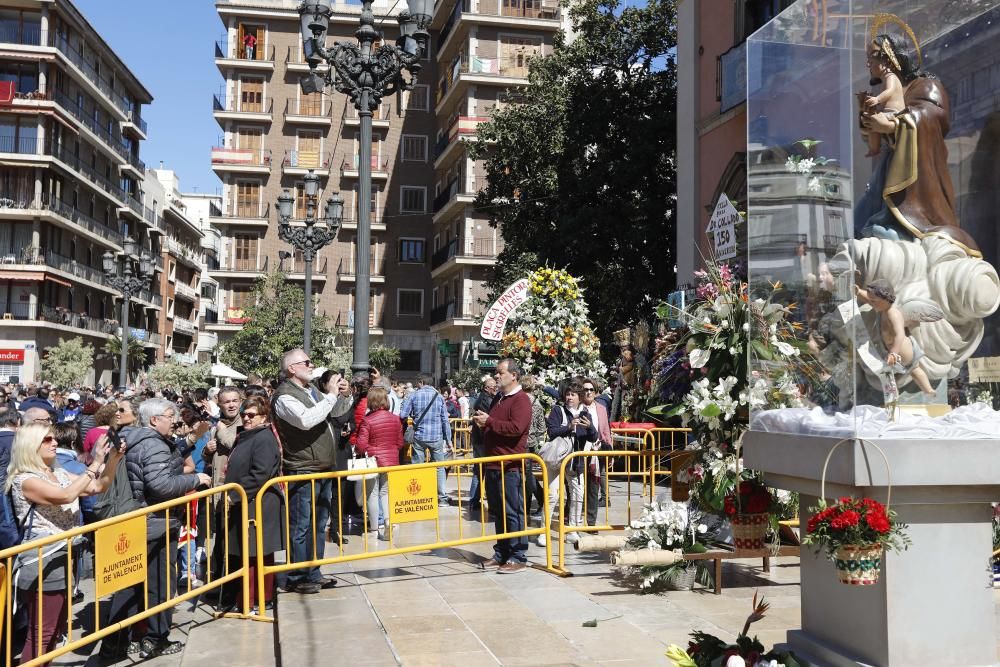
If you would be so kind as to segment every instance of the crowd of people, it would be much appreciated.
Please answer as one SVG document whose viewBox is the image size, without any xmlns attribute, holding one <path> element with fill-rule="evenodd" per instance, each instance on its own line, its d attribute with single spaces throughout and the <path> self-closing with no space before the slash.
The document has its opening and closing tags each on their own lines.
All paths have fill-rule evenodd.
<svg viewBox="0 0 1000 667">
<path fill-rule="evenodd" d="M 353 532 L 387 540 L 388 474 L 356 482 L 330 478 L 266 486 L 261 517 L 255 516 L 257 495 L 274 477 L 347 470 L 351 459 L 371 456 L 380 468 L 447 459 L 452 443 L 452 418 L 468 418 L 474 457 L 536 452 L 552 438 L 570 437 L 573 451 L 585 451 L 611 445 L 606 398 L 593 378 L 569 378 L 558 388 L 540 387 L 509 358 L 470 395 L 452 386 L 435 387 L 431 375 L 422 375 L 412 384 L 391 381 L 376 369 L 349 378 L 315 366 L 304 350 L 294 349 L 282 356 L 279 380 L 177 393 L 81 387 L 64 392 L 45 386 L 0 389 L 0 474 L 6 473 L 4 503 L 0 504 L 0 541 L 5 548 L 225 484 L 239 484 L 248 498 L 248 517 L 235 490 L 177 504 L 172 512 L 156 511 L 147 517 L 147 582 L 113 594 L 103 628 L 239 568 L 243 558 L 241 528 L 248 523 L 252 613 L 257 613 L 257 530 L 262 530 L 263 563 L 270 564 L 289 541 L 291 563 L 324 559 L 327 542 L 342 546 Z M 55 648 L 65 630 L 71 601 L 67 596 L 67 578 L 77 581 L 87 571 L 78 558 L 91 547 L 81 538 L 69 563 L 65 541 L 44 550 L 42 596 L 38 597 L 38 555 L 31 550 L 19 557 L 15 581 L 21 604 L 22 632 L 8 631 L 24 662 Z M 542 487 L 520 462 L 489 463 L 472 475 L 471 488 L 461 490 L 470 518 L 482 512 L 485 498 L 498 534 L 523 530 L 530 519 L 547 522 L 557 517 L 558 473 L 550 474 L 547 507 Z M 171 638 L 171 608 L 104 638 L 99 654 L 104 660 L 119 660 L 131 654 L 146 658 L 180 652 L 184 646 Z M 596 456 L 575 458 L 567 484 L 569 525 L 594 524 L 602 486 Z M 314 566 L 264 578 L 265 607 L 272 607 L 277 585 L 290 592 L 313 594 L 337 584 Z M 484 567 L 511 574 L 526 568 L 527 539 L 499 539 Z M 236 587 L 224 587 L 213 602 L 223 611 L 236 608 Z M 451 505 L 444 466 L 437 469 L 438 504 Z M 228 536 L 209 545 L 208 535 Z"/>
</svg>

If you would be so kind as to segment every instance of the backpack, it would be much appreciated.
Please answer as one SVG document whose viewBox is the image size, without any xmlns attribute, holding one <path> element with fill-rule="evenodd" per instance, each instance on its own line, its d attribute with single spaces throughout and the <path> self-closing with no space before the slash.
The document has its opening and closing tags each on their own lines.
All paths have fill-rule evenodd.
<svg viewBox="0 0 1000 667">
<path fill-rule="evenodd" d="M 125 461 L 125 457 L 121 457 L 118 462 L 115 474 L 110 485 L 106 491 L 99 495 L 92 511 L 98 520 L 102 520 L 124 514 L 142 508 L 141 504 L 134 498 L 127 472 Z"/>
<path fill-rule="evenodd" d="M 453 399 L 448 398 L 445 402 L 446 409 L 448 414 L 449 418 L 461 418 L 461 411 L 460 407 L 457 402 Z"/>
<path fill-rule="evenodd" d="M 23 532 L 17 521 L 10 492 L 0 494 L 0 549 L 6 549 L 20 544 L 23 536 Z M 1 483 L 6 483 L 6 470 L 4 470 L 2 476 L 4 478 Z"/>
</svg>

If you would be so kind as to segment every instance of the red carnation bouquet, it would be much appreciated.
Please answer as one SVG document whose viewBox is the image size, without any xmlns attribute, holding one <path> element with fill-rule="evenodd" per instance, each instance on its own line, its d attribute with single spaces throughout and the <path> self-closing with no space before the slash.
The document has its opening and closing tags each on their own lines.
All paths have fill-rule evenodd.
<svg viewBox="0 0 1000 667">
<path fill-rule="evenodd" d="M 748 479 L 740 482 L 738 486 L 727 494 L 724 499 L 724 511 L 727 516 L 733 517 L 739 514 L 754 514 L 771 512 L 774 499 L 766 486 L 757 479 Z"/>
<path fill-rule="evenodd" d="M 802 539 L 802 544 L 809 544 L 826 550 L 828 558 L 835 560 L 837 550 L 842 547 L 865 545 L 870 546 L 880 545 L 883 549 L 901 551 L 909 547 L 911 542 L 905 531 L 906 525 L 896 520 L 896 513 L 874 499 L 866 498 L 841 497 L 832 505 L 828 506 L 822 498 L 818 507 L 809 508 L 813 515 L 808 521 L 806 534 Z"/>
</svg>

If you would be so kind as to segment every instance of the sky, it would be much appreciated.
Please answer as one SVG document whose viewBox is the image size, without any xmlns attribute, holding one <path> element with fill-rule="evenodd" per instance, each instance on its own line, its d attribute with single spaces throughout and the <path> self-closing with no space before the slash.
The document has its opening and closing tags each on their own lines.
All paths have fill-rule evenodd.
<svg viewBox="0 0 1000 667">
<path fill-rule="evenodd" d="M 212 116 L 212 94 L 218 93 L 222 86 L 222 78 L 214 63 L 214 42 L 223 36 L 224 29 L 212 0 L 177 0 L 167 3 L 144 0 L 128 3 L 105 0 L 73 0 L 80 11 L 153 96 L 155 102 L 143 108 L 142 117 L 148 124 L 148 139 L 142 144 L 140 155 L 148 168 L 158 168 L 160 161 L 178 174 L 181 192 L 216 192 L 222 184 L 211 170 L 210 149 L 219 143 L 221 129 Z"/>
</svg>

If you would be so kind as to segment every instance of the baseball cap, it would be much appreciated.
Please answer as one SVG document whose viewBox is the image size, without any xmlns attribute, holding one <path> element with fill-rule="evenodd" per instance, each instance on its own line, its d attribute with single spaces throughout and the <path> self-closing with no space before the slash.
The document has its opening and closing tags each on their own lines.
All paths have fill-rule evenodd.
<svg viewBox="0 0 1000 667">
<path fill-rule="evenodd" d="M 80 401 L 80 394 L 76 392 L 70 392 L 66 397 L 67 400 L 70 400 L 78 402 Z"/>
</svg>

